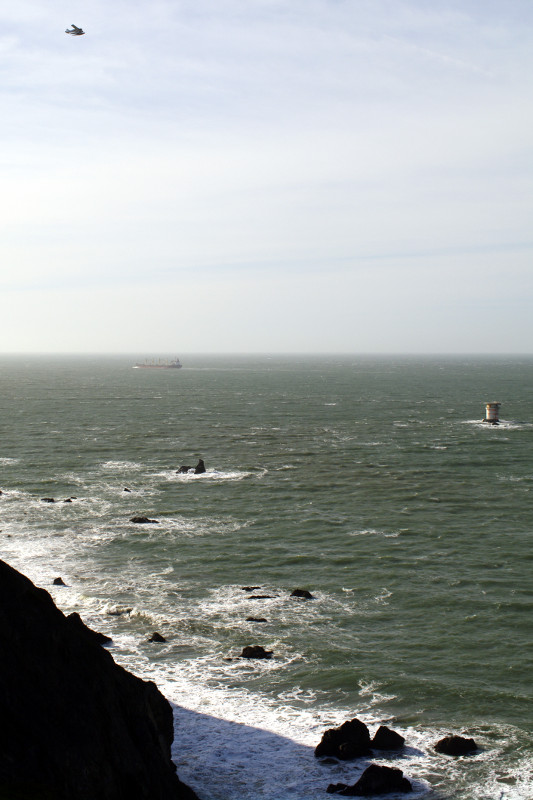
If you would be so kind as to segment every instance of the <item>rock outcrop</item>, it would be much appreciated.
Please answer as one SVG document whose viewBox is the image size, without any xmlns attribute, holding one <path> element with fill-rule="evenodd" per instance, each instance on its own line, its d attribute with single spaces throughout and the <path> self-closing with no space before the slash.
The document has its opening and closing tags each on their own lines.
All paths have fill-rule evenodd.
<svg viewBox="0 0 533 800">
<path fill-rule="evenodd" d="M 371 744 L 369 732 L 367 727 L 364 723 L 357 719 L 352 719 L 342 724 L 340 727 L 326 730 L 322 737 L 322 739 L 315 749 L 315 757 L 332 756 L 342 760 L 351 760 L 369 754 L 371 749 Z"/>
<path fill-rule="evenodd" d="M 403 776 L 403 772 L 399 769 L 373 764 L 372 763 L 363 773 L 359 779 L 352 787 L 342 783 L 336 784 L 330 784 L 327 789 L 327 793 L 333 793 L 345 796 L 367 796 L 382 795 L 390 793 L 406 793 L 412 791 L 412 786 L 409 780 Z"/>
<path fill-rule="evenodd" d="M 449 735 L 436 743 L 434 747 L 437 752 L 453 756 L 459 756 L 472 753 L 478 750 L 476 743 L 473 738 L 467 738 L 456 735 Z"/>
<path fill-rule="evenodd" d="M 115 664 L 109 652 L 100 646 L 77 616 L 67 618 L 54 604 L 49 594 L 5 563 L 0 561 L 0 717 L 0 797 L 21 800 L 150 800 L 194 800 L 196 794 L 178 779 L 170 755 L 173 732 L 173 715 L 169 704 L 153 683 L 143 681 Z"/>
</svg>

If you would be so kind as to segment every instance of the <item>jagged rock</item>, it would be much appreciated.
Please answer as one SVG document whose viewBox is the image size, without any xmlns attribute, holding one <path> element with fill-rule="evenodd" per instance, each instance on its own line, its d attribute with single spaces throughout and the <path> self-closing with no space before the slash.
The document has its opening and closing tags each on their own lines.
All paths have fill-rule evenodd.
<svg viewBox="0 0 533 800">
<path fill-rule="evenodd" d="M 435 744 L 434 748 L 437 752 L 453 756 L 460 756 L 474 752 L 479 749 L 473 738 L 467 738 L 455 735 L 450 735 L 445 737 Z"/>
<path fill-rule="evenodd" d="M 401 735 L 390 729 L 386 726 L 380 726 L 374 735 L 371 744 L 371 748 L 382 750 L 399 750 L 404 746 L 405 740 Z"/>
<path fill-rule="evenodd" d="M 272 657 L 273 651 L 266 651 L 263 647 L 258 645 L 252 646 L 245 646 L 242 651 L 241 656 L 242 657 L 250 659 L 269 659 Z"/>
<path fill-rule="evenodd" d="M 154 632 L 150 638 L 148 640 L 149 642 L 154 643 L 165 643 L 168 641 L 162 635 L 157 632 Z"/>
<path fill-rule="evenodd" d="M 53 581 L 53 585 L 62 586 L 66 586 L 66 585 L 61 577 L 56 577 Z"/>
<path fill-rule="evenodd" d="M 158 520 L 149 518 L 144 516 L 135 516 L 130 519 L 130 522 L 138 524 L 147 524 L 149 523 L 154 524 L 158 524 Z"/>
<path fill-rule="evenodd" d="M 246 621 L 247 621 L 259 623 L 263 623 L 267 622 L 267 619 L 264 618 L 248 617 L 247 616 Z"/>
<path fill-rule="evenodd" d="M 353 719 L 344 723 L 340 727 L 326 730 L 322 737 L 322 739 L 315 749 L 315 757 L 328 756 L 333 756 L 342 760 L 351 760 L 366 755 L 370 753 L 370 737 L 368 729 L 364 723 L 357 719 Z"/>
<path fill-rule="evenodd" d="M 123 492 L 130 493 L 131 493 L 132 490 L 130 488 L 126 487 L 124 487 Z"/>
<path fill-rule="evenodd" d="M 295 589 L 291 594 L 290 596 L 305 599 L 314 599 L 314 596 L 307 590 L 299 589 Z"/>
<path fill-rule="evenodd" d="M 177 474 L 185 474 L 191 472 L 194 474 L 202 474 L 206 472 L 204 461 L 200 459 L 195 467 L 188 465 L 184 465 L 180 466 L 176 473 Z"/>
<path fill-rule="evenodd" d="M 112 639 L 104 634 L 93 630 L 84 623 L 78 613 L 75 612 L 68 615 L 66 618 L 72 628 L 80 634 L 86 636 L 93 642 L 100 645 L 108 644 L 112 642 Z"/>
<path fill-rule="evenodd" d="M 363 773 L 359 779 L 352 787 L 342 783 L 336 784 L 330 784 L 327 789 L 327 793 L 335 793 L 344 796 L 369 796 L 386 794 L 394 792 L 408 793 L 412 791 L 412 786 L 409 780 L 404 777 L 402 770 L 381 765 L 371 764 Z"/>
<path fill-rule="evenodd" d="M 66 617 L 58 610 L 49 594 L 0 560 L 0 682 L 2 686 L 0 699 L 0 797 L 21 800 L 140 800 L 195 800 L 196 794 L 178 780 L 170 755 L 173 732 L 172 708 L 153 683 L 143 681 L 116 664 L 108 651 L 95 643 L 87 632 L 80 630 L 80 621 Z"/>
</svg>

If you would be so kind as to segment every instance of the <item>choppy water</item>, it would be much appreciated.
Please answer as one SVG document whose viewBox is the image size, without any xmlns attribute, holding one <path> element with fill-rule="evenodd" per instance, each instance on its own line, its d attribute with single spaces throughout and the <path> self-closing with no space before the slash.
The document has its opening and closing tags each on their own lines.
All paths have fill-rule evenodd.
<svg viewBox="0 0 533 800">
<path fill-rule="evenodd" d="M 533 799 L 533 741 L 531 730 L 532 620 L 533 358 L 490 359 L 182 357 L 182 371 L 133 370 L 135 359 L 18 357 L 1 358 L 0 556 L 48 589 L 65 613 L 77 609 L 88 624 L 113 636 L 112 657 L 142 677 L 153 679 L 176 706 L 175 758 L 180 776 L 206 800 L 313 800 L 324 797 L 328 782 L 354 783 L 365 763 L 322 766 L 312 755 L 324 729 L 358 715 L 373 729 L 384 721 L 405 736 L 409 746 L 400 758 L 375 760 L 400 766 L 413 782 L 417 798 L 525 800 Z M 483 747 L 477 756 L 455 760 L 433 753 L 431 745 L 447 732 L 468 733 Z M 238 657 L 245 644 L 259 644 L 274 651 L 273 660 L 249 662 Z M 501 400 L 501 426 L 482 425 L 485 401 Z M 203 476 L 175 474 L 181 463 L 194 464 L 201 455 L 209 471 Z M 306 602 L 288 597 L 294 588 L 310 589 L 315 599 Z M 155 629 L 167 638 L 167 644 L 148 644 L 147 638 Z M 142 527 L 128 521 L 137 514 L 159 521 Z M 68 587 L 50 585 L 61 574 Z M 267 618 L 263 624 L 246 621 L 249 616 Z"/>
</svg>

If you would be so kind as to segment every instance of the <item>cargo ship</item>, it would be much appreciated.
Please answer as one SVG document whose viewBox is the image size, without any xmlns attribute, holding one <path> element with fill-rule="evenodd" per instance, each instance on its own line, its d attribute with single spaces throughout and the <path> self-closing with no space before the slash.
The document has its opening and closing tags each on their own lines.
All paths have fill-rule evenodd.
<svg viewBox="0 0 533 800">
<path fill-rule="evenodd" d="M 179 358 L 170 361 L 158 359 L 159 360 L 146 360 L 141 363 L 136 363 L 133 368 L 148 369 L 177 369 L 182 368 L 182 364 L 180 363 Z"/>
</svg>

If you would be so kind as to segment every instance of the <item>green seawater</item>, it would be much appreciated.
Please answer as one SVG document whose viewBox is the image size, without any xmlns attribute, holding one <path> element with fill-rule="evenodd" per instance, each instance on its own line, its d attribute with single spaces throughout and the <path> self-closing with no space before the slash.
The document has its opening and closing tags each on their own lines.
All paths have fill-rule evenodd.
<svg viewBox="0 0 533 800">
<path fill-rule="evenodd" d="M 457 763 L 421 759 L 417 774 L 421 796 L 465 798 L 531 798 L 533 744 L 531 734 L 532 616 L 533 358 L 195 356 L 182 354 L 183 370 L 132 370 L 138 357 L 70 357 L 19 356 L 1 357 L 0 556 L 50 590 L 64 611 L 76 610 L 115 640 L 114 658 L 139 674 L 156 679 L 172 695 L 177 666 L 195 688 L 194 708 L 213 707 L 224 718 L 224 703 L 205 698 L 247 696 L 257 711 L 254 726 L 273 709 L 317 719 L 317 730 L 300 733 L 301 740 L 318 743 L 320 722 L 359 716 L 418 734 L 417 747 L 426 750 L 437 734 L 468 732 L 483 744 L 483 754 L 458 772 Z M 273 659 L 257 666 L 238 658 L 243 645 L 258 643 L 275 652 Z M 500 426 L 482 424 L 485 402 L 501 401 Z M 206 461 L 206 476 L 176 475 L 180 464 L 195 464 L 200 456 Z M 170 640 L 164 649 L 147 648 L 144 636 L 156 629 Z M 248 797 L 242 785 L 210 797 Z M 289 598 L 295 587 L 310 590 L 313 600 Z M 57 573 L 69 584 L 63 593 L 50 585 Z M 136 514 L 158 520 L 142 527 L 129 521 Z M 178 686 L 173 701 L 188 705 Z"/>
</svg>

